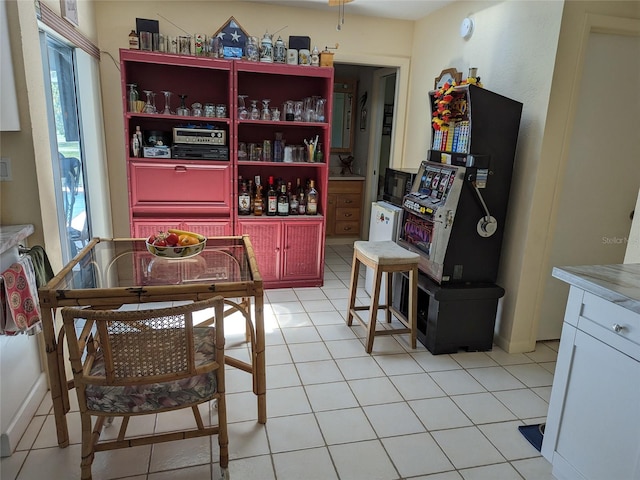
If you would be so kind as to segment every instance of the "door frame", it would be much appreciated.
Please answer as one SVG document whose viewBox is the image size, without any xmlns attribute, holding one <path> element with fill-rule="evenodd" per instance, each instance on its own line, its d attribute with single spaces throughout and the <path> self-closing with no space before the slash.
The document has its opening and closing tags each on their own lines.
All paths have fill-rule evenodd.
<svg viewBox="0 0 640 480">
<path fill-rule="evenodd" d="M 541 154 L 541 159 L 550 158 L 550 162 L 542 162 L 538 173 L 546 175 L 555 170 L 555 178 L 553 184 L 553 193 L 550 204 L 546 197 L 546 192 L 539 190 L 535 192 L 531 203 L 539 209 L 539 214 L 531 225 L 532 230 L 536 228 L 535 223 L 546 220 L 547 224 L 539 227 L 546 232 L 540 256 L 530 252 L 529 258 L 543 258 L 542 263 L 528 271 L 537 273 L 532 281 L 535 287 L 535 301 L 527 345 L 515 344 L 511 341 L 509 345 L 502 344 L 506 339 L 501 339 L 498 344 L 509 351 L 530 351 L 535 347 L 546 283 L 550 280 L 548 274 L 551 268 L 550 257 L 556 230 L 561 192 L 567 170 L 569 151 L 573 133 L 589 37 L 591 33 L 600 33 L 617 35 L 640 36 L 640 20 L 587 13 L 584 17 L 579 41 L 578 56 L 570 77 L 561 81 L 569 84 L 569 101 L 565 117 L 558 122 L 564 120 L 565 127 L 562 131 L 559 148 L 560 156 L 546 155 L 544 145 Z M 555 71 L 553 85 L 561 80 L 556 76 L 563 72 Z M 546 128 L 556 128 L 548 122 Z M 559 95 L 568 92 L 555 92 Z M 549 145 L 549 151 L 554 146 Z M 553 102 L 552 95 L 549 102 Z M 530 236 L 529 241 L 534 241 Z M 530 245 L 536 250 L 536 246 Z M 527 268 L 525 264 L 523 271 Z"/>
</svg>

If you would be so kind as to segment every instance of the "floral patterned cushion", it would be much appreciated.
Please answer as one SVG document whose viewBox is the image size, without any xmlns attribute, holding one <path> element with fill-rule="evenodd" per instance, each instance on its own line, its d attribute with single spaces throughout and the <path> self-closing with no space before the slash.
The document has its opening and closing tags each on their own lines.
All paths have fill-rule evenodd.
<svg viewBox="0 0 640 480">
<path fill-rule="evenodd" d="M 195 404 L 211 399 L 216 392 L 216 372 L 212 371 L 192 377 L 167 382 L 130 386 L 106 386 L 87 384 L 85 391 L 88 410 L 95 411 L 117 413 L 136 413 L 172 409 L 179 406 Z M 214 338 L 214 330 L 210 328 L 194 328 L 194 338 L 195 360 L 196 366 L 212 361 L 215 353 Z M 105 376 L 105 366 L 102 354 L 98 352 L 90 373 L 96 376 Z"/>
</svg>

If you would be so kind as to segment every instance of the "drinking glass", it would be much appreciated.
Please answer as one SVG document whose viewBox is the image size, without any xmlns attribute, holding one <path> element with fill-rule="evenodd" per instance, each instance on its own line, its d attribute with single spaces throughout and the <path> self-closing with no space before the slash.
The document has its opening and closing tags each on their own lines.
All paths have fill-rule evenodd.
<svg viewBox="0 0 640 480">
<path fill-rule="evenodd" d="M 246 107 L 245 99 L 246 99 L 248 95 L 238 95 L 238 118 L 242 120 L 245 120 L 249 118 L 249 112 Z"/>
<path fill-rule="evenodd" d="M 173 115 L 173 113 L 170 108 L 170 98 L 173 92 L 169 91 L 163 91 L 160 93 L 163 93 L 164 97 L 164 107 L 163 114 L 166 115 Z"/>
<path fill-rule="evenodd" d="M 293 112 L 294 116 L 294 121 L 302 121 L 303 116 L 304 102 L 302 101 L 295 101 L 294 104 Z"/>
<path fill-rule="evenodd" d="M 259 120 L 260 118 L 260 112 L 258 108 L 257 107 L 257 100 L 252 100 L 250 115 L 251 120 Z"/>
<path fill-rule="evenodd" d="M 191 104 L 192 109 L 191 111 L 191 115 L 195 117 L 201 117 L 203 113 L 202 106 L 202 104 L 198 102 Z"/>
<path fill-rule="evenodd" d="M 187 95 L 183 94 L 178 95 L 181 99 L 181 104 L 179 108 L 177 109 L 176 114 L 180 116 L 189 116 L 190 112 L 189 108 L 187 108 L 185 104 L 185 100 L 187 97 Z"/>
<path fill-rule="evenodd" d="M 316 102 L 315 111 L 315 115 L 316 119 L 314 119 L 318 122 L 325 122 L 325 109 L 326 101 L 328 101 L 324 98 L 318 98 Z"/>
<path fill-rule="evenodd" d="M 152 98 L 153 92 L 149 90 L 145 90 L 143 91 L 145 94 L 147 99 L 143 110 L 144 113 L 155 113 L 155 110 L 152 102 Z"/>
<path fill-rule="evenodd" d="M 271 120 L 274 121 L 280 121 L 280 117 L 281 113 L 278 107 L 273 107 L 271 110 Z"/>
<path fill-rule="evenodd" d="M 283 104 L 283 109 L 286 121 L 294 121 L 294 103 L 292 100 L 288 100 Z"/>
<path fill-rule="evenodd" d="M 262 109 L 261 116 L 261 120 L 270 121 L 271 119 L 271 113 L 269 109 L 269 107 L 270 99 L 263 99 L 262 102 L 263 107 Z"/>
</svg>

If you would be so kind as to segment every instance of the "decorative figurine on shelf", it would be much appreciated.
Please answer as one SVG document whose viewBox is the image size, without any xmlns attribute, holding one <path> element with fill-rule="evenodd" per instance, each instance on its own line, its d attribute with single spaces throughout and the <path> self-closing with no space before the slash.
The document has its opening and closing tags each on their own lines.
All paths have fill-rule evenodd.
<svg viewBox="0 0 640 480">
<path fill-rule="evenodd" d="M 339 156 L 340 161 L 342 165 L 342 166 L 340 174 L 342 175 L 349 174 L 353 174 L 352 168 L 352 164 L 354 160 L 354 156 L 350 155 L 344 158 L 340 155 Z"/>
</svg>

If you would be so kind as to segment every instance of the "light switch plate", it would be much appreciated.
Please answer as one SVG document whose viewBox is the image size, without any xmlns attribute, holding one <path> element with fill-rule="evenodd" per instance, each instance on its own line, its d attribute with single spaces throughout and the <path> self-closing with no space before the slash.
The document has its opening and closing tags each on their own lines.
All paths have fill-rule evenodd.
<svg viewBox="0 0 640 480">
<path fill-rule="evenodd" d="M 11 163 L 11 159 L 7 157 L 2 157 L 0 160 L 0 181 L 12 181 Z"/>
</svg>

